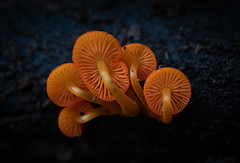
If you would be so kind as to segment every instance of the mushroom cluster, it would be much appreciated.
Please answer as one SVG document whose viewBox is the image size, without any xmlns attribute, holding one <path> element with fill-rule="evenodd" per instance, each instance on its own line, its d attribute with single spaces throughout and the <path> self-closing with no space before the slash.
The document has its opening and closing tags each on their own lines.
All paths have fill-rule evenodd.
<svg viewBox="0 0 240 163">
<path fill-rule="evenodd" d="M 65 135 L 69 137 L 82 136 L 83 124 L 99 116 L 116 115 L 121 115 L 135 117 L 142 113 L 156 119 L 160 119 L 163 123 L 167 124 L 172 121 L 172 116 L 180 112 L 185 108 L 191 97 L 191 86 L 187 77 L 180 71 L 174 68 L 169 67 L 157 69 L 157 64 L 155 56 L 151 49 L 145 45 L 134 43 L 126 45 L 122 47 L 116 38 L 107 33 L 99 31 L 91 31 L 82 35 L 77 39 L 73 48 L 72 55 L 73 63 L 65 63 L 55 68 L 48 77 L 46 86 L 49 99 L 58 106 L 65 107 L 59 114 L 58 123 L 60 131 Z M 100 106 L 96 109 L 90 104 L 95 103 Z M 138 81 L 145 81 L 143 89 Z"/>
</svg>

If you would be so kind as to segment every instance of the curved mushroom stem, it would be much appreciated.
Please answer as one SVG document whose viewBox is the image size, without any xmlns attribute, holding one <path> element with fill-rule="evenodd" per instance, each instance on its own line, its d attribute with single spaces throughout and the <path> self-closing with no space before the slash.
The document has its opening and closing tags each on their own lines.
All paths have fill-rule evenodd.
<svg viewBox="0 0 240 163">
<path fill-rule="evenodd" d="M 172 121 L 172 112 L 171 97 L 171 89 L 169 87 L 165 87 L 162 89 L 163 105 L 163 115 L 162 122 L 168 124 Z"/>
<path fill-rule="evenodd" d="M 111 76 L 110 75 L 110 71 L 108 67 L 104 61 L 103 60 L 99 60 L 97 64 L 98 65 L 98 69 L 104 83 L 111 93 L 116 99 L 118 103 L 119 103 L 122 108 L 122 111 L 124 115 L 129 116 L 137 116 L 139 113 L 139 108 L 136 102 L 123 93 L 115 84 L 112 80 Z"/>
<path fill-rule="evenodd" d="M 75 85 L 72 82 L 68 87 L 67 85 L 68 90 L 75 95 L 87 101 L 102 105 L 104 107 L 108 109 L 111 113 L 112 114 L 122 114 L 120 106 L 115 102 L 114 101 L 112 102 L 107 102 L 100 99 L 96 97 L 92 94 L 79 88 Z"/>
<path fill-rule="evenodd" d="M 139 100 L 136 96 L 134 92 L 130 89 L 128 89 L 126 93 L 127 97 L 128 96 L 135 101 L 138 105 L 140 109 L 141 113 L 145 114 L 146 115 L 151 116 L 153 118 L 158 119 L 162 121 L 162 116 L 157 115 L 153 113 L 149 110 L 146 109 L 146 108 Z"/>
<path fill-rule="evenodd" d="M 139 66 L 139 62 L 138 61 L 134 61 L 131 66 L 130 69 L 130 78 L 131 84 L 136 94 L 144 106 L 147 111 L 143 110 L 143 113 L 151 116 L 152 117 L 156 117 L 149 109 L 148 105 L 147 104 L 144 96 L 142 87 L 141 86 L 138 81 L 137 76 L 137 71 Z"/>
<path fill-rule="evenodd" d="M 136 96 L 136 95 L 132 89 L 133 88 L 129 88 L 126 92 L 125 94 L 132 99 L 137 103 L 139 107 L 141 112 L 145 114 L 147 114 L 146 111 L 145 107 L 144 106 L 139 100 Z"/>
<path fill-rule="evenodd" d="M 112 115 L 112 114 L 108 109 L 103 107 L 98 107 L 100 108 L 95 109 L 90 112 L 86 113 L 87 114 L 77 116 L 75 120 L 77 123 L 85 123 L 97 117 L 102 116 Z"/>
</svg>

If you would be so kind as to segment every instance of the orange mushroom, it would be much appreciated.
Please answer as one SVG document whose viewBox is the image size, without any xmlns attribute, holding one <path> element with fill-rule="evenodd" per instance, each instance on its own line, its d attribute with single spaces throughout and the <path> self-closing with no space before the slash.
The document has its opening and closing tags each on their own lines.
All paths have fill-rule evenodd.
<svg viewBox="0 0 240 163">
<path fill-rule="evenodd" d="M 79 122 L 79 118 L 85 114 L 86 114 L 93 111 L 94 109 L 88 102 L 84 101 L 82 101 L 82 102 L 65 108 L 61 110 L 61 111 L 58 118 L 58 125 L 61 132 L 65 135 L 69 137 L 73 137 L 80 136 L 82 135 L 83 125 Z"/>
<path fill-rule="evenodd" d="M 185 108 L 189 101 L 191 96 L 191 86 L 187 77 L 181 71 L 174 68 L 166 67 L 168 68 L 163 68 L 159 69 L 151 74 L 147 79 L 144 86 L 144 95 L 147 103 L 151 111 L 157 115 L 163 116 L 161 120 L 165 123 L 170 123 L 172 120 L 172 114 L 174 115 L 180 112 Z"/>
<path fill-rule="evenodd" d="M 96 97 L 89 92 L 87 87 L 84 84 L 78 71 L 76 67 L 73 63 L 67 63 L 59 66 L 52 71 L 49 76 L 47 80 L 47 92 L 48 96 L 52 102 L 58 105 L 63 107 L 71 105 L 84 100 L 102 105 L 112 111 L 113 114 L 119 114 L 121 113 L 121 109 L 119 105 L 114 102 L 107 102 L 100 99 Z"/>
<path fill-rule="evenodd" d="M 141 86 L 138 81 L 144 81 L 150 74 L 156 70 L 157 64 L 155 56 L 151 49 L 145 45 L 144 45 L 137 43 L 132 43 L 134 44 L 129 44 L 122 47 L 122 53 L 123 51 L 122 58 L 123 62 L 127 65 L 130 71 L 130 80 L 133 88 L 138 97 L 145 107 L 148 110 L 148 106 L 146 102 L 145 98 L 143 94 L 143 90 Z"/>
<path fill-rule="evenodd" d="M 75 63 L 85 84 L 92 93 L 96 96 L 103 100 L 108 101 L 112 101 L 116 99 L 119 104 L 121 105 L 123 113 L 128 116 L 135 116 L 139 114 L 139 109 L 137 103 L 126 95 L 124 94 L 127 90 L 130 84 L 128 76 L 128 70 L 125 64 L 121 60 L 121 47 L 117 39 L 111 35 L 104 32 L 96 31 L 92 31 L 84 34 L 79 37 L 74 45 L 72 58 L 74 63 Z"/>
<path fill-rule="evenodd" d="M 50 100 L 57 105 L 63 107 L 71 105 L 78 102 L 83 101 L 83 99 L 75 95 L 70 92 L 68 87 L 73 85 L 78 88 L 85 92 L 87 92 L 88 89 L 87 89 L 82 81 L 80 76 L 76 69 L 74 64 L 72 63 L 67 63 L 59 66 L 54 69 L 50 74 L 47 80 L 47 84 L 46 85 L 47 89 L 47 93 Z"/>
</svg>

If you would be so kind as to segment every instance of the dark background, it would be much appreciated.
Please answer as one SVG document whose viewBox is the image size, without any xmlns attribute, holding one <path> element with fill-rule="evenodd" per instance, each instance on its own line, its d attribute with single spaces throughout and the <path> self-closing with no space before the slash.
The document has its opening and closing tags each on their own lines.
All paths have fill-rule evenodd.
<svg viewBox="0 0 240 163">
<path fill-rule="evenodd" d="M 132 163 L 153 162 L 186 162 L 209 163 L 239 163 L 238 153 L 240 142 L 240 93 L 239 89 L 240 77 L 240 1 L 201 0 L 195 1 L 180 0 L 120 1 L 103 0 L 99 1 L 86 0 L 82 1 L 8 1 L 0 1 L 0 154 L 1 162 L 109 162 L 113 163 L 126 162 Z M 165 125 L 158 121 L 142 115 L 136 118 L 118 116 L 104 117 L 97 118 L 86 124 L 83 136 L 76 138 L 67 138 L 59 130 L 57 124 L 57 118 L 61 109 L 50 102 L 46 94 L 46 79 L 51 71 L 58 65 L 68 62 L 72 62 L 71 57 L 72 48 L 77 37 L 90 30 L 99 30 L 107 32 L 115 36 L 122 45 L 136 42 L 145 44 L 151 48 L 157 57 L 158 68 L 169 66 L 179 69 L 185 73 L 192 85 L 192 97 L 187 107 L 175 117 L 170 125 Z"/>
</svg>

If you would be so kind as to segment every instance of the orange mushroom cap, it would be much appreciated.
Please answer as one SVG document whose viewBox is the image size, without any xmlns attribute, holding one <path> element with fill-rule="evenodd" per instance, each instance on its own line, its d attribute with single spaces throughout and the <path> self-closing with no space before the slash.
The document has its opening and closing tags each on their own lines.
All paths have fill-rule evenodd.
<svg viewBox="0 0 240 163">
<path fill-rule="evenodd" d="M 65 108 L 61 110 L 61 111 L 58 118 L 58 125 L 61 132 L 65 135 L 69 137 L 74 137 L 83 135 L 82 134 L 83 126 L 81 123 L 77 122 L 78 117 L 91 111 L 94 109 L 91 104 L 85 101 L 83 101 L 81 102 L 76 104 Z"/>
<path fill-rule="evenodd" d="M 167 68 L 163 68 L 159 69 L 151 74 L 147 79 L 144 86 L 144 95 L 150 110 L 154 113 L 158 115 L 163 115 L 163 108 L 162 89 L 165 87 L 169 87 L 171 90 L 171 94 L 172 114 L 176 114 L 180 112 L 185 108 L 189 101 L 191 96 L 191 86 L 189 81 L 185 74 L 181 72 L 181 71 L 174 68 L 166 67 Z"/>
<path fill-rule="evenodd" d="M 80 36 L 77 40 L 74 46 L 72 58 L 77 67 L 81 74 L 81 76 L 85 84 L 92 93 L 93 94 L 103 100 L 107 101 L 111 101 L 115 100 L 115 99 L 110 92 L 105 86 L 101 77 L 99 73 L 98 66 L 98 60 L 102 60 L 108 65 L 110 74 L 114 83 L 125 93 L 130 84 L 128 76 L 128 71 L 127 67 L 124 63 L 120 61 L 121 55 L 121 47 L 117 39 L 111 35 L 107 33 L 99 31 L 91 31 L 93 32 L 88 32 Z"/>
<path fill-rule="evenodd" d="M 73 83 L 78 87 L 84 90 L 88 90 L 84 84 L 78 71 L 76 67 L 73 63 L 67 63 L 59 66 L 54 69 L 50 74 L 47 80 L 47 93 L 50 100 L 57 105 L 63 107 L 71 105 L 78 102 L 83 101 L 83 99 L 71 93 L 66 87 L 72 83 Z"/>
<path fill-rule="evenodd" d="M 134 61 L 138 61 L 139 63 L 137 74 L 139 81 L 144 81 L 150 74 L 156 70 L 157 66 L 157 62 L 155 56 L 155 55 L 149 47 L 145 45 L 137 43 L 132 43 L 134 44 L 128 44 L 122 47 L 122 56 L 121 60 L 126 64 L 129 69 L 130 69 L 130 67 Z"/>
</svg>

